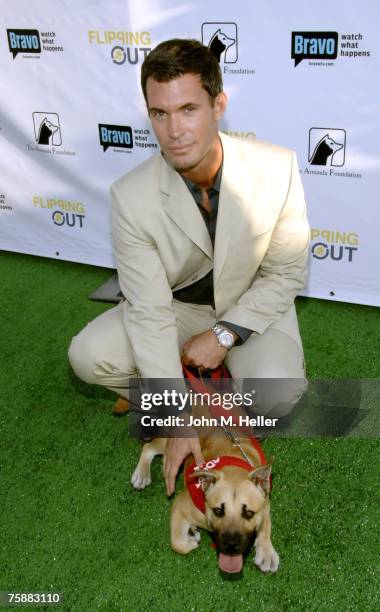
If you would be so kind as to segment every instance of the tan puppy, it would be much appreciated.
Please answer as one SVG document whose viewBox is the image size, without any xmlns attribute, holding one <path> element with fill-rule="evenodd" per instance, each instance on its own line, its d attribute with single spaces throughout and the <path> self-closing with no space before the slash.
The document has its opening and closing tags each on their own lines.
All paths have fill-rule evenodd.
<svg viewBox="0 0 380 612">
<path fill-rule="evenodd" d="M 240 438 L 241 447 L 252 465 L 246 463 L 241 450 L 232 444 L 220 429 L 217 435 L 215 433 L 200 439 L 202 452 L 206 462 L 200 466 L 192 466 L 192 457 L 188 458 L 185 464 L 185 480 L 191 489 L 197 488 L 204 497 L 204 512 L 197 508 L 190 493 L 187 488 L 178 495 L 173 504 L 171 514 L 171 545 L 174 551 L 181 554 L 187 554 L 198 546 L 200 541 L 199 528 L 210 531 L 213 535 L 216 545 L 220 570 L 230 573 L 240 572 L 243 565 L 243 556 L 249 547 L 253 534 L 256 533 L 254 563 L 264 572 L 276 572 L 279 564 L 279 557 L 271 542 L 271 526 L 269 492 L 270 484 L 271 462 L 261 465 L 262 456 L 248 438 Z M 166 443 L 166 439 L 158 438 L 144 446 L 137 466 L 133 474 L 131 482 L 136 489 L 142 489 L 151 483 L 150 464 L 155 455 L 164 453 Z M 221 465 L 225 456 L 236 458 L 237 465 Z M 243 468 L 239 462 L 247 464 Z"/>
</svg>

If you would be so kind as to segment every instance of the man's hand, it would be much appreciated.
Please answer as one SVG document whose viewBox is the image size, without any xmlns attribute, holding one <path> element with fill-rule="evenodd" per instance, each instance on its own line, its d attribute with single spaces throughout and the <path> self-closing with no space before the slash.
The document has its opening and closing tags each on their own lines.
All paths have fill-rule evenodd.
<svg viewBox="0 0 380 612">
<path fill-rule="evenodd" d="M 197 465 L 203 463 L 204 459 L 202 455 L 198 436 L 191 438 L 168 438 L 166 446 L 164 460 L 164 472 L 166 487 L 166 491 L 168 496 L 172 495 L 175 490 L 175 483 L 177 474 L 180 467 L 188 455 L 192 454 Z"/>
<path fill-rule="evenodd" d="M 184 344 L 182 351 L 182 362 L 184 366 L 188 365 L 196 367 L 202 367 L 205 369 L 216 369 L 224 360 L 227 353 L 227 349 L 218 345 L 218 341 L 216 335 L 211 329 L 207 331 L 193 336 Z M 233 335 L 237 338 L 236 334 Z"/>
</svg>

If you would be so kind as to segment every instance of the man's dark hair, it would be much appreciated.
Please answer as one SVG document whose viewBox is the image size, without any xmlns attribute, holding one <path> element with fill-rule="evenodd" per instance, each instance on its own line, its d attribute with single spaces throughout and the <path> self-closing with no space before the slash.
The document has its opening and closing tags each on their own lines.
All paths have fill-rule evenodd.
<svg viewBox="0 0 380 612">
<path fill-rule="evenodd" d="M 161 43 L 147 55 L 142 65 L 141 74 L 141 85 L 145 99 L 147 102 L 146 83 L 148 78 L 151 77 L 159 82 L 167 82 L 189 73 L 199 75 L 202 86 L 206 91 L 210 97 L 213 103 L 215 98 L 223 89 L 222 75 L 218 61 L 208 48 L 195 39 L 171 39 Z"/>
</svg>

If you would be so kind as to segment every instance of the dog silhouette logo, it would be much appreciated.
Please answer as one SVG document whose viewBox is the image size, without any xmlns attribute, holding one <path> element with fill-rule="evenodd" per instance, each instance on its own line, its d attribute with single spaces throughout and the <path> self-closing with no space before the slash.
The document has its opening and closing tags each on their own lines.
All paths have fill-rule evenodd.
<svg viewBox="0 0 380 612">
<path fill-rule="evenodd" d="M 230 22 L 232 23 L 202 23 L 202 43 L 207 46 L 217 59 L 219 63 L 235 63 L 238 58 L 238 51 L 237 47 L 238 43 L 237 30 L 237 24 Z"/>
<path fill-rule="evenodd" d="M 224 54 L 224 62 L 227 52 L 228 48 L 237 42 L 234 39 L 230 38 L 224 33 L 219 29 L 214 33 L 208 45 L 210 50 L 215 56 L 220 64 L 222 52 Z"/>
<path fill-rule="evenodd" d="M 37 141 L 38 144 L 47 145 L 51 144 L 52 137 L 54 133 L 58 130 L 58 126 L 53 124 L 45 117 L 40 125 L 39 130 Z"/>
<path fill-rule="evenodd" d="M 321 128 L 312 128 L 309 132 L 309 154 L 308 158 L 310 165 L 331 166 L 343 166 L 345 162 L 346 131 L 341 129 Z"/>
<path fill-rule="evenodd" d="M 60 146 L 62 142 L 59 118 L 56 113 L 33 112 L 33 119 L 36 144 L 50 146 Z"/>
</svg>

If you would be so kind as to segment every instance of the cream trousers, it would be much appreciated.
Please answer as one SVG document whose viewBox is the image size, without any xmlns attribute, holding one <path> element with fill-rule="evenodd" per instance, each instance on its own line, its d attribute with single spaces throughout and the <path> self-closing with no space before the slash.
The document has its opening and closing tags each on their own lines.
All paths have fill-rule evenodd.
<svg viewBox="0 0 380 612">
<path fill-rule="evenodd" d="M 260 403 L 256 408 L 257 413 L 278 417 L 285 416 L 300 398 L 306 386 L 303 351 L 301 346 L 286 333 L 269 327 L 262 335 L 253 333 L 243 345 L 232 348 L 227 355 L 225 363 L 238 387 L 243 391 L 245 386 L 252 387 L 251 379 L 256 379 L 255 387 L 261 384 Z M 123 302 L 108 310 L 86 325 L 72 340 L 69 350 L 69 360 L 76 375 L 85 382 L 104 386 L 124 397 L 128 397 L 128 379 L 138 375 L 134 361 L 132 347 L 122 318 Z M 176 313 L 180 349 L 191 336 L 210 329 L 216 323 L 215 312 L 211 306 L 190 304 L 174 300 L 173 305 Z"/>
</svg>

